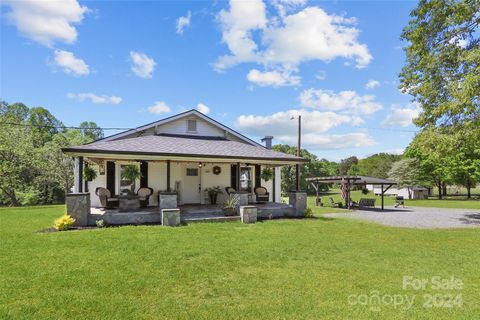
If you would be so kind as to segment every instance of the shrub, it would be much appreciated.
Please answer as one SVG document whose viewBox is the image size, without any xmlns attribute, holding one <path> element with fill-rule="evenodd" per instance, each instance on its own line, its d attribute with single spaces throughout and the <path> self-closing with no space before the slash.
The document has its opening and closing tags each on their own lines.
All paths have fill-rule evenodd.
<svg viewBox="0 0 480 320">
<path fill-rule="evenodd" d="M 311 208 L 307 208 L 304 212 L 305 217 L 308 218 L 313 218 L 314 216 L 313 210 Z"/>
<path fill-rule="evenodd" d="M 67 214 L 65 214 L 65 215 L 56 220 L 55 219 L 54 225 L 55 229 L 56 229 L 59 231 L 65 231 L 69 229 L 73 224 L 76 220 L 69 215 Z"/>
<path fill-rule="evenodd" d="M 102 219 L 98 220 L 96 220 L 96 225 L 98 228 L 102 228 L 106 227 L 106 222 Z"/>
<path fill-rule="evenodd" d="M 17 197 L 20 204 L 24 206 L 29 206 L 36 205 L 40 203 L 40 192 L 37 190 L 33 188 L 29 188 L 24 191 L 21 191 L 17 192 Z"/>
<path fill-rule="evenodd" d="M 370 192 L 369 191 L 367 188 L 363 188 L 362 191 L 363 194 L 366 195 Z"/>
</svg>

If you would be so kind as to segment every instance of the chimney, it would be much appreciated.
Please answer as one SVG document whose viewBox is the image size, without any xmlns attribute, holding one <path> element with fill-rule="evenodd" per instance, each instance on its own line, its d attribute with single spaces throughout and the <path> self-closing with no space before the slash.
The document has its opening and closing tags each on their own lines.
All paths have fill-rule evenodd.
<svg viewBox="0 0 480 320">
<path fill-rule="evenodd" d="M 272 149 L 272 142 L 273 136 L 266 136 L 260 140 L 263 142 L 265 142 L 265 147 L 268 149 Z"/>
</svg>

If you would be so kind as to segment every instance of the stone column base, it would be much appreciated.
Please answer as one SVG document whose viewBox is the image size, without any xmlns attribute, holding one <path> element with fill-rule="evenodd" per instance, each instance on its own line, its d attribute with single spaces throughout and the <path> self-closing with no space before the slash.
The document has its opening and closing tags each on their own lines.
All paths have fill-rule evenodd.
<svg viewBox="0 0 480 320">
<path fill-rule="evenodd" d="M 305 215 L 305 211 L 307 207 L 307 196 L 306 192 L 302 191 L 293 191 L 289 193 L 289 204 L 293 206 L 295 208 L 294 217 L 304 217 Z"/>
<path fill-rule="evenodd" d="M 179 226 L 180 224 L 180 209 L 176 208 L 178 209 L 162 209 L 161 212 L 161 222 L 163 226 Z"/>
<path fill-rule="evenodd" d="M 74 224 L 76 226 L 88 226 L 88 217 L 90 213 L 90 193 L 71 193 L 66 195 L 66 206 L 67 214 L 71 216 L 76 220 Z"/>
<path fill-rule="evenodd" d="M 257 219 L 257 207 L 253 206 L 241 206 L 240 209 L 240 214 L 242 223 L 248 224 L 252 223 L 256 223 Z"/>
</svg>

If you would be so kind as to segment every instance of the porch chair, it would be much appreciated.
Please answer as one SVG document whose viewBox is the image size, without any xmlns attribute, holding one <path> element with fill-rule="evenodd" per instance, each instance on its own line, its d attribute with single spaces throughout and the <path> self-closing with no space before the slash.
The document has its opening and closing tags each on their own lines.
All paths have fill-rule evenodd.
<svg viewBox="0 0 480 320">
<path fill-rule="evenodd" d="M 119 206 L 119 199 L 111 196 L 111 192 L 107 189 L 102 187 L 97 187 L 95 191 L 95 194 L 99 197 L 100 201 L 102 207 L 107 208 L 115 208 Z"/>
<path fill-rule="evenodd" d="M 140 206 L 143 207 L 144 207 L 148 206 L 149 202 L 149 198 L 153 193 L 153 189 L 149 187 L 141 187 L 143 188 L 139 188 L 137 192 L 137 196 L 139 196 Z"/>
<path fill-rule="evenodd" d="M 269 193 L 265 187 L 259 186 L 260 187 L 256 187 L 254 190 L 256 197 L 256 201 L 259 202 L 268 202 L 269 200 Z"/>
</svg>

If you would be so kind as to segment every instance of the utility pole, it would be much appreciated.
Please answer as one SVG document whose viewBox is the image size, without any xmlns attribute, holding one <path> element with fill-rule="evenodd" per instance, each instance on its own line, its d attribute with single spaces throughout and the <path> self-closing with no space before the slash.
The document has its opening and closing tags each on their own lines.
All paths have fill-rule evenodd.
<svg viewBox="0 0 480 320">
<path fill-rule="evenodd" d="M 299 115 L 298 118 L 298 139 L 297 152 L 297 156 L 300 157 L 301 155 L 301 115 Z M 299 191 L 300 191 L 300 165 L 298 162 L 296 165 L 296 190 Z"/>
</svg>

